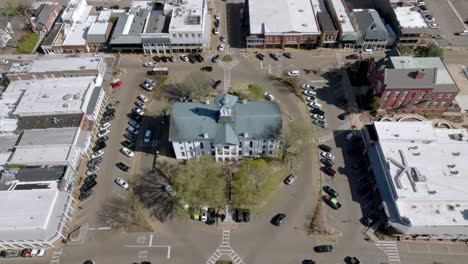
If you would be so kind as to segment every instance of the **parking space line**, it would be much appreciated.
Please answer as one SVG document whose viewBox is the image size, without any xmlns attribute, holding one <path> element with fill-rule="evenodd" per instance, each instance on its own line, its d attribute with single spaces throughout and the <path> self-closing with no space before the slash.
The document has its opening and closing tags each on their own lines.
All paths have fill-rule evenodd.
<svg viewBox="0 0 468 264">
<path fill-rule="evenodd" d="M 452 253 L 450 249 L 449 245 L 446 245 L 447 249 L 449 253 Z"/>
</svg>

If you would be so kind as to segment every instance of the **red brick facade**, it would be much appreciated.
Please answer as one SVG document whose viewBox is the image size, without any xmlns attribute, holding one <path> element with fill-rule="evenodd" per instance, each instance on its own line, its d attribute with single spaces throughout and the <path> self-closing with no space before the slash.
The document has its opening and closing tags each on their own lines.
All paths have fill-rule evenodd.
<svg viewBox="0 0 468 264">
<path fill-rule="evenodd" d="M 419 89 L 406 89 L 403 87 L 398 87 L 398 89 L 389 89 L 384 85 L 385 69 L 376 70 L 375 62 L 371 61 L 368 76 L 369 85 L 374 94 L 375 95 L 380 97 L 380 107 L 388 112 L 407 113 L 414 113 L 441 114 L 447 111 L 448 108 L 452 103 L 458 93 L 459 92 L 433 92 L 433 87 L 427 88 L 422 87 Z"/>
<path fill-rule="evenodd" d="M 264 35 L 264 43 L 263 48 L 281 48 L 290 47 L 299 48 L 303 45 L 308 44 L 314 44 L 318 41 L 319 35 L 303 35 L 291 33 L 286 34 L 288 35 Z"/>
</svg>

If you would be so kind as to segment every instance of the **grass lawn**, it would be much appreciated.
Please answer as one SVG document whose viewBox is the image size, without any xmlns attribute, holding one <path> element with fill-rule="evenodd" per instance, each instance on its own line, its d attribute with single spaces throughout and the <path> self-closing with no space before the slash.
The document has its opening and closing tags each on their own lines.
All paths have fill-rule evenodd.
<svg viewBox="0 0 468 264">
<path fill-rule="evenodd" d="M 17 48 L 18 52 L 23 53 L 29 54 L 32 53 L 36 45 L 39 40 L 39 34 L 33 33 L 26 33 L 28 34 L 22 36 L 19 42 L 19 47 Z"/>
<path fill-rule="evenodd" d="M 248 88 L 250 93 L 248 97 L 249 97 L 250 101 L 251 100 L 259 101 L 264 99 L 264 95 L 265 91 L 264 88 L 259 85 L 255 84 L 250 84 Z"/>
</svg>

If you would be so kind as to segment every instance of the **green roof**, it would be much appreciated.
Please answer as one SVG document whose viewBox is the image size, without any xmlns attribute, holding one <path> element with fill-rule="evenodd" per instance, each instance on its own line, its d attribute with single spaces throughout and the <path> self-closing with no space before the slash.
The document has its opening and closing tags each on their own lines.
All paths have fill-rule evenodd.
<svg viewBox="0 0 468 264">
<path fill-rule="evenodd" d="M 213 140 L 213 144 L 239 144 L 239 137 L 243 137 L 253 139 L 271 139 L 278 138 L 282 127 L 282 121 L 280 109 L 275 102 L 258 102 L 248 101 L 244 103 L 238 101 L 237 96 L 227 95 L 220 95 L 212 102 L 208 104 L 204 103 L 188 103 L 176 102 L 173 107 L 170 122 L 169 141 L 182 141 Z M 220 120 L 220 108 L 224 106 L 224 109 L 227 107 L 232 111 L 225 111 L 225 114 L 230 115 L 230 118 Z"/>
</svg>

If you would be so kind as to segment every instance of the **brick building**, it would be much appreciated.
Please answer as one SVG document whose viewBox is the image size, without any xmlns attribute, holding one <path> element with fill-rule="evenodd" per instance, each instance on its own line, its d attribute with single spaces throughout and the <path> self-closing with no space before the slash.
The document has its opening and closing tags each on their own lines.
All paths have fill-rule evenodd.
<svg viewBox="0 0 468 264">
<path fill-rule="evenodd" d="M 248 10 L 249 32 L 247 39 L 247 47 L 252 48 L 280 48 L 291 47 L 296 48 L 309 47 L 317 43 L 320 36 L 320 32 L 313 7 L 310 0 L 253 0 L 247 2 Z"/>
<path fill-rule="evenodd" d="M 42 32 L 47 33 L 52 28 L 62 9 L 62 6 L 58 4 L 41 4 L 35 11 L 33 16 L 28 20 L 28 24 L 33 32 Z"/>
<path fill-rule="evenodd" d="M 401 57 L 392 57 L 376 61 L 371 61 L 368 75 L 368 79 L 372 90 L 375 95 L 380 97 L 380 107 L 388 112 L 440 114 L 446 112 L 453 102 L 459 90 L 440 58 L 435 57 L 427 58 Z"/>
</svg>

